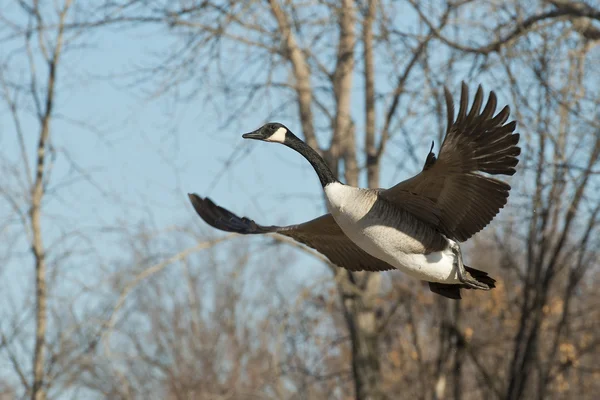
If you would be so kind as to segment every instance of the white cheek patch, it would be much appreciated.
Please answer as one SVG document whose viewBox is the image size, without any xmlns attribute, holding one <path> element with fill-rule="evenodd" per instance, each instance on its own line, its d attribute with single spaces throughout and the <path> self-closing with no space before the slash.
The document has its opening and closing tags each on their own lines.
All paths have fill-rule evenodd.
<svg viewBox="0 0 600 400">
<path fill-rule="evenodd" d="M 265 140 L 271 142 L 284 143 L 286 135 L 287 129 L 280 127 L 277 131 L 268 138 Z"/>
</svg>

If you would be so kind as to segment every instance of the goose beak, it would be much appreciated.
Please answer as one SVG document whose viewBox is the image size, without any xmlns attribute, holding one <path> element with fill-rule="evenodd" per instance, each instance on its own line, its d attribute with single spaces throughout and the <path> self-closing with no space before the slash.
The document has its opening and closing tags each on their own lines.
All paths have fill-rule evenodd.
<svg viewBox="0 0 600 400">
<path fill-rule="evenodd" d="M 243 134 L 242 137 L 245 139 L 251 139 L 260 140 L 264 140 L 264 136 L 261 132 L 261 130 L 257 130 L 252 132 Z"/>
</svg>

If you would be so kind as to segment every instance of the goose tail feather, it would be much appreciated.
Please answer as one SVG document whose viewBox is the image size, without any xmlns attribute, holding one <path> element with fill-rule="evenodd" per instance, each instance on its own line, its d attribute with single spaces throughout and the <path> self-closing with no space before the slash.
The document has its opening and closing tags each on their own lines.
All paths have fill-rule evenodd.
<svg viewBox="0 0 600 400">
<path fill-rule="evenodd" d="M 431 291 L 444 297 L 460 301 L 461 297 L 460 289 L 471 289 L 471 287 L 459 284 L 449 284 L 434 282 L 429 282 L 429 286 Z M 496 280 L 489 276 L 487 272 L 466 266 L 465 267 L 466 271 L 470 273 L 476 280 L 489 286 L 488 290 L 495 288 Z"/>
</svg>

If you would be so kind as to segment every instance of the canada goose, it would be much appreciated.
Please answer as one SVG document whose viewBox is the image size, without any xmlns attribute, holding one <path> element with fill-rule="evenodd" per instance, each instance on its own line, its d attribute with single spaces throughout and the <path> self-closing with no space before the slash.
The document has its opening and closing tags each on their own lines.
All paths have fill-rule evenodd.
<svg viewBox="0 0 600 400">
<path fill-rule="evenodd" d="M 327 207 L 330 213 L 301 224 L 285 226 L 262 226 L 247 218 L 237 216 L 209 200 L 190 193 L 189 198 L 200 217 L 210 225 L 221 230 L 243 234 L 278 233 L 292 238 L 324 254 L 334 264 L 352 271 L 381 271 L 398 269 L 414 277 L 429 282 L 430 291 L 452 299 L 460 299 L 460 288 L 488 290 L 495 287 L 495 281 L 487 273 L 464 265 L 459 244 L 484 228 L 507 202 L 510 185 L 482 174 L 499 175 L 514 175 L 517 163 L 519 134 L 513 134 L 517 122 L 506 123 L 510 113 L 508 105 L 494 116 L 497 100 L 492 91 L 482 112 L 483 91 L 480 85 L 468 114 L 468 88 L 463 82 L 458 116 L 454 121 L 454 107 L 451 95 L 444 87 L 447 110 L 448 127 L 438 157 L 430 150 L 421 173 L 388 189 L 362 189 L 340 183 L 320 155 L 280 123 L 268 123 L 257 130 L 243 135 L 244 138 L 284 144 L 304 156 L 316 171 L 325 193 Z"/>
</svg>

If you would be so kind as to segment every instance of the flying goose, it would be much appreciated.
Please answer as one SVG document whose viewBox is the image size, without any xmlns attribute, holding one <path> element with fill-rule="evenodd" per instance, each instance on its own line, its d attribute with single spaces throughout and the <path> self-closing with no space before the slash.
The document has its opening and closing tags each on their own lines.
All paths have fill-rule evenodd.
<svg viewBox="0 0 600 400">
<path fill-rule="evenodd" d="M 495 281 L 487 273 L 464 265 L 459 244 L 484 228 L 506 203 L 511 186 L 487 175 L 514 175 L 520 152 L 518 133 L 514 133 L 516 121 L 506 123 L 510 113 L 508 105 L 494 116 L 497 100 L 493 90 L 482 112 L 483 90 L 479 85 L 471 109 L 467 111 L 469 99 L 467 85 L 462 83 L 459 114 L 454 120 L 454 105 L 448 89 L 444 87 L 448 123 L 444 140 L 437 158 L 431 149 L 419 174 L 388 189 L 363 189 L 341 183 L 318 153 L 297 137 L 285 126 L 279 123 L 268 123 L 255 131 L 244 134 L 243 138 L 284 144 L 302 155 L 314 168 L 323 188 L 329 213 L 305 223 L 286 226 L 262 226 L 245 217 L 241 218 L 207 198 L 189 194 L 193 207 L 204 221 L 217 229 L 244 234 L 276 233 L 287 236 L 322 253 L 334 264 L 352 271 L 381 271 L 398 269 L 420 280 L 427 281 L 432 292 L 453 299 L 461 299 L 460 288 L 488 290 L 495 287 Z"/>
</svg>

